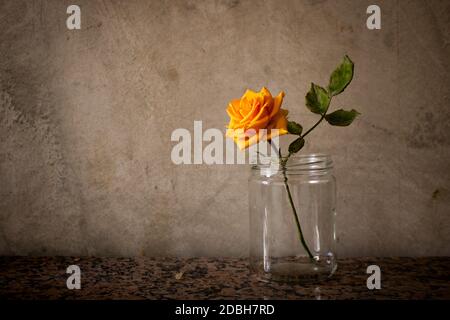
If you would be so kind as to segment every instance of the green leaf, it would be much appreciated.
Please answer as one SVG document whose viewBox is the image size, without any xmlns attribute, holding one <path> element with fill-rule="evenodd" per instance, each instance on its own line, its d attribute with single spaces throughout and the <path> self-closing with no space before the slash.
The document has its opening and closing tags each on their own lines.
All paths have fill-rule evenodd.
<svg viewBox="0 0 450 320">
<path fill-rule="evenodd" d="M 318 114 L 324 114 L 328 108 L 330 101 L 330 97 L 327 91 L 323 88 L 311 82 L 311 89 L 307 94 L 305 98 L 306 105 L 311 112 Z"/>
<path fill-rule="evenodd" d="M 291 134 L 297 135 L 301 135 L 303 129 L 301 125 L 293 121 L 288 121 L 287 128 L 288 132 Z"/>
<path fill-rule="evenodd" d="M 346 55 L 341 63 L 333 72 L 330 78 L 330 82 L 328 88 L 331 95 L 334 96 L 344 91 L 344 90 L 350 83 L 353 77 L 354 65 L 350 58 Z"/>
<path fill-rule="evenodd" d="M 298 152 L 298 151 L 302 149 L 305 143 L 305 140 L 302 138 L 297 138 L 296 140 L 292 142 L 289 146 L 289 153 L 293 154 Z"/>
<path fill-rule="evenodd" d="M 334 126 L 347 126 L 351 124 L 356 117 L 356 116 L 360 115 L 360 113 L 353 109 L 350 111 L 348 111 L 341 109 L 338 110 L 325 116 L 326 121 L 330 124 Z"/>
</svg>

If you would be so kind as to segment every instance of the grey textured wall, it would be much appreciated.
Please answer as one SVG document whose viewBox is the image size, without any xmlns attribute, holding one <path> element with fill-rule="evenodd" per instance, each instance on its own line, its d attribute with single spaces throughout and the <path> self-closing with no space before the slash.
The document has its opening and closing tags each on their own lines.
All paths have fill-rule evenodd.
<svg viewBox="0 0 450 320">
<path fill-rule="evenodd" d="M 0 250 L 0 254 L 69 255 L 116 255 L 245 256 L 247 251 L 247 166 L 174 166 L 170 159 L 172 130 L 183 127 L 193 130 L 193 120 L 203 120 L 204 128 L 224 128 L 227 121 L 225 107 L 231 98 L 239 97 L 247 87 L 257 89 L 264 85 L 276 93 L 281 89 L 286 91 L 284 106 L 290 110 L 290 116 L 307 126 L 317 119 L 302 105 L 310 81 L 326 84 L 329 74 L 346 52 L 356 63 L 356 75 L 352 84 L 336 104 L 356 108 L 364 114 L 348 129 L 321 126 L 311 137 L 304 152 L 325 152 L 333 155 L 339 190 L 338 222 L 340 255 L 450 255 L 450 1 L 328 1 L 324 0 L 256 1 L 232 0 L 204 1 L 32 1 L 0 0 Z M 382 30 L 370 32 L 365 26 L 367 6 L 376 2 L 382 8 Z M 82 30 L 66 30 L 66 7 L 74 2 L 82 7 Z"/>
</svg>

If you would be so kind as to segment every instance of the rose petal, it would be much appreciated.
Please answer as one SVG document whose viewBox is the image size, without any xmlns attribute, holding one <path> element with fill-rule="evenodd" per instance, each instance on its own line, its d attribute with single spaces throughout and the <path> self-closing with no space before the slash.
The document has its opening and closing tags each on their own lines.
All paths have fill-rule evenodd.
<svg viewBox="0 0 450 320">
<path fill-rule="evenodd" d="M 272 111 L 270 115 L 271 118 L 275 116 L 279 111 L 285 94 L 282 90 L 274 99 Z"/>
</svg>

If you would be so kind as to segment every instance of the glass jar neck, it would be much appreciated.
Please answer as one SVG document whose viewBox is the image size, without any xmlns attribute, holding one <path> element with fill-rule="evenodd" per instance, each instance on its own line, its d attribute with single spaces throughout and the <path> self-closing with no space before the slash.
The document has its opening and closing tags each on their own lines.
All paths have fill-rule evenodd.
<svg viewBox="0 0 450 320">
<path fill-rule="evenodd" d="M 259 171 L 261 175 L 268 176 L 272 176 L 277 174 L 298 175 L 321 175 L 330 173 L 333 167 L 333 162 L 330 155 L 324 154 L 308 154 L 304 155 L 293 155 L 289 157 L 268 157 L 260 158 L 259 163 L 252 166 L 252 170 Z"/>
</svg>

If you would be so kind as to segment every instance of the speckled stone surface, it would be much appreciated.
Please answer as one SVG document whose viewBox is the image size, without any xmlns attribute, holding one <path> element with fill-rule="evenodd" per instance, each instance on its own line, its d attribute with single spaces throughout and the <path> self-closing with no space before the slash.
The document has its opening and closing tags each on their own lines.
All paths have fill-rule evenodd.
<svg viewBox="0 0 450 320">
<path fill-rule="evenodd" d="M 340 259 L 338 270 L 333 278 L 316 284 L 292 284 L 272 282 L 261 282 L 247 269 L 247 260 L 227 258 L 102 258 L 48 257 L 0 257 L 0 298 L 5 299 L 450 299 L 450 258 L 374 258 Z M 372 264 L 380 266 L 382 273 L 382 289 L 369 291 L 366 285 L 366 267 Z M 81 290 L 69 290 L 66 286 L 66 268 L 72 264 L 77 264 L 81 269 Z"/>
</svg>

